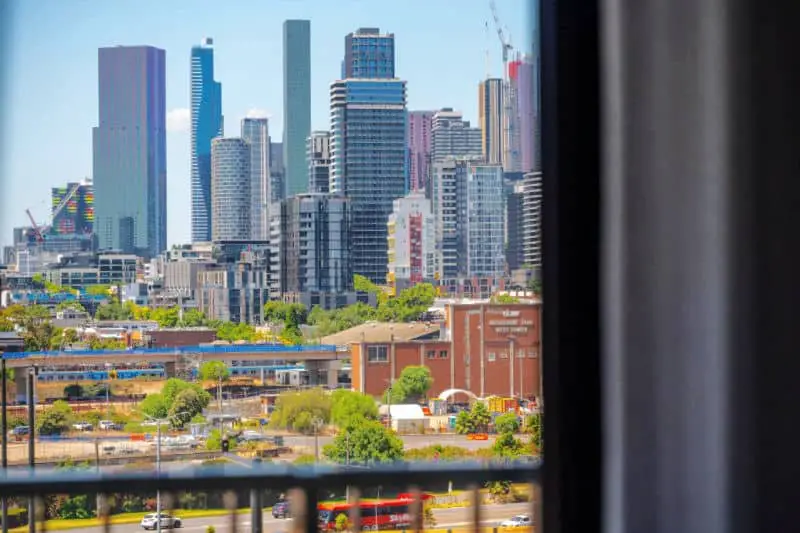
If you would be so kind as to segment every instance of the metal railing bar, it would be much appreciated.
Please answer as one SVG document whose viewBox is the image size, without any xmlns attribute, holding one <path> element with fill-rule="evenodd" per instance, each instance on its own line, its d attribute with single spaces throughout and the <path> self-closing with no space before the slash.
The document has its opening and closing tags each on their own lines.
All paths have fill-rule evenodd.
<svg viewBox="0 0 800 533">
<path fill-rule="evenodd" d="M 345 470 L 334 467 L 317 467 L 287 468 L 270 465 L 261 465 L 251 468 L 239 467 L 211 468 L 201 471 L 163 473 L 159 476 L 148 473 L 120 473 L 108 474 L 93 472 L 10 472 L 0 476 L 0 496 L 21 497 L 55 493 L 64 494 L 118 493 L 124 486 L 124 492 L 140 492 L 200 490 L 259 489 L 296 487 L 301 489 L 336 487 L 348 485 L 365 487 L 381 485 L 390 476 L 394 485 L 423 486 L 433 481 L 448 479 L 454 483 L 467 485 L 476 482 L 507 481 L 519 483 L 539 483 L 540 467 L 529 463 L 484 465 L 476 464 L 460 464 L 446 465 L 439 463 L 433 470 L 429 464 L 384 465 L 362 470 Z"/>
</svg>

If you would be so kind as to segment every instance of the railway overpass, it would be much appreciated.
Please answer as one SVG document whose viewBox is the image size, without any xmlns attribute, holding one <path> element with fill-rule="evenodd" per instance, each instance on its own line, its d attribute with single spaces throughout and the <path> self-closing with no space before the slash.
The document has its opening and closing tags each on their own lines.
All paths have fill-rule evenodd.
<svg viewBox="0 0 800 533">
<path fill-rule="evenodd" d="M 163 348 L 142 348 L 122 350 L 73 350 L 38 352 L 14 352 L 2 354 L 7 367 L 16 369 L 15 380 L 18 401 L 26 401 L 28 370 L 59 368 L 71 368 L 83 366 L 100 366 L 163 365 L 166 377 L 174 377 L 178 371 L 196 366 L 205 361 L 212 360 L 230 363 L 234 361 L 249 361 L 269 363 L 281 361 L 302 362 L 315 384 L 337 387 L 337 370 L 341 367 L 341 360 L 349 357 L 349 351 L 343 350 L 334 345 L 310 345 L 290 346 L 271 344 L 239 344 L 235 345 L 206 345 Z M 323 372 L 327 375 L 323 381 L 320 377 Z"/>
</svg>

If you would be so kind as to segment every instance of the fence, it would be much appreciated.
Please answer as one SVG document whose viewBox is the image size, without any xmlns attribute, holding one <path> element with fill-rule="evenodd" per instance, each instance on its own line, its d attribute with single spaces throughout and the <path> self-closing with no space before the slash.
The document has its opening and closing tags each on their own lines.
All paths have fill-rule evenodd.
<svg viewBox="0 0 800 533">
<path fill-rule="evenodd" d="M 76 496 L 97 494 L 98 512 L 104 531 L 110 532 L 112 523 L 110 511 L 112 498 L 123 486 L 128 493 L 153 494 L 160 490 L 163 512 L 168 512 L 179 493 L 204 491 L 223 492 L 227 515 L 225 519 L 231 532 L 248 530 L 259 533 L 264 532 L 265 491 L 288 491 L 294 520 L 288 527 L 295 533 L 318 533 L 318 508 L 320 489 L 347 487 L 350 503 L 349 512 L 350 530 L 360 532 L 362 523 L 359 502 L 361 492 L 371 487 L 384 486 L 389 482 L 396 487 L 407 487 L 411 498 L 409 502 L 410 530 L 423 531 L 425 522 L 420 489 L 449 479 L 455 485 L 468 487 L 472 504 L 466 508 L 470 518 L 458 530 L 480 531 L 484 526 L 481 489 L 488 482 L 539 483 L 539 465 L 527 463 L 491 464 L 472 463 L 462 464 L 406 464 L 354 469 L 342 467 L 297 467 L 255 464 L 252 468 L 240 467 L 210 468 L 155 476 L 151 473 L 114 473 L 110 475 L 81 471 L 52 473 L 42 472 L 8 472 L 0 480 L 0 498 L 27 498 L 35 520 L 29 525 L 29 532 L 45 531 L 45 497 L 54 494 Z M 239 510 L 249 498 L 250 523 L 246 529 L 239 524 Z M 526 506 L 536 528 L 536 517 L 540 516 L 536 498 Z"/>
</svg>

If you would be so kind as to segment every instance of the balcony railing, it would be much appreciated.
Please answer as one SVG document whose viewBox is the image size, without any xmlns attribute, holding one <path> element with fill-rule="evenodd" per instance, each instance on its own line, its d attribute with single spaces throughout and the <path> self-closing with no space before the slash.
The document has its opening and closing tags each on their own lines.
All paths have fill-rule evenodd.
<svg viewBox="0 0 800 533">
<path fill-rule="evenodd" d="M 446 481 L 470 491 L 469 525 L 458 528 L 477 532 L 483 524 L 481 490 L 488 482 L 539 483 L 540 466 L 536 463 L 516 463 L 492 464 L 476 463 L 411 463 L 370 468 L 320 467 L 284 467 L 254 463 L 252 468 L 242 466 L 210 467 L 157 475 L 150 473 L 47 472 L 11 471 L 0 477 L 0 498 L 27 499 L 29 512 L 35 519 L 28 524 L 29 532 L 46 531 L 45 497 L 51 495 L 89 495 L 97 498 L 97 513 L 104 531 L 111 531 L 112 522 L 110 513 L 112 498 L 123 490 L 127 494 L 160 494 L 161 512 L 169 513 L 178 493 L 203 491 L 224 493 L 228 531 L 249 531 L 260 533 L 264 531 L 264 495 L 267 490 L 288 492 L 293 521 L 286 526 L 293 532 L 318 533 L 318 508 L 320 489 L 347 487 L 350 502 L 349 531 L 361 531 L 362 524 L 358 502 L 363 489 L 388 485 L 406 488 L 411 497 L 409 507 L 411 531 L 423 531 L 424 515 L 421 493 L 428 486 Z M 534 490 L 530 499 L 529 515 L 533 520 L 534 531 L 538 531 L 539 503 Z M 239 509 L 247 507 L 250 511 L 250 524 L 239 524 Z M 242 494 L 249 494 L 249 506 L 242 506 Z"/>
</svg>

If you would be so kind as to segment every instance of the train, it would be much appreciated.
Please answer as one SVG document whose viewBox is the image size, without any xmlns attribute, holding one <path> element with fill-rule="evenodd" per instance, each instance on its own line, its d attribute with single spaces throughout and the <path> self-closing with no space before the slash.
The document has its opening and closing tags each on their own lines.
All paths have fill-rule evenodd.
<svg viewBox="0 0 800 533">
<path fill-rule="evenodd" d="M 108 381 L 112 379 L 119 380 L 148 379 L 155 380 L 166 379 L 166 372 L 163 366 L 155 364 L 145 368 L 84 369 L 74 370 L 49 369 L 44 368 L 39 371 L 38 380 L 42 382 L 49 382 Z M 305 367 L 300 364 L 283 364 L 251 365 L 234 365 L 229 367 L 232 378 L 245 377 L 260 378 L 263 374 L 268 377 L 274 377 L 275 371 L 302 371 Z M 198 369 L 194 368 L 189 371 L 192 378 L 197 378 Z M 115 373 L 115 377 L 111 378 L 111 372 Z"/>
</svg>

